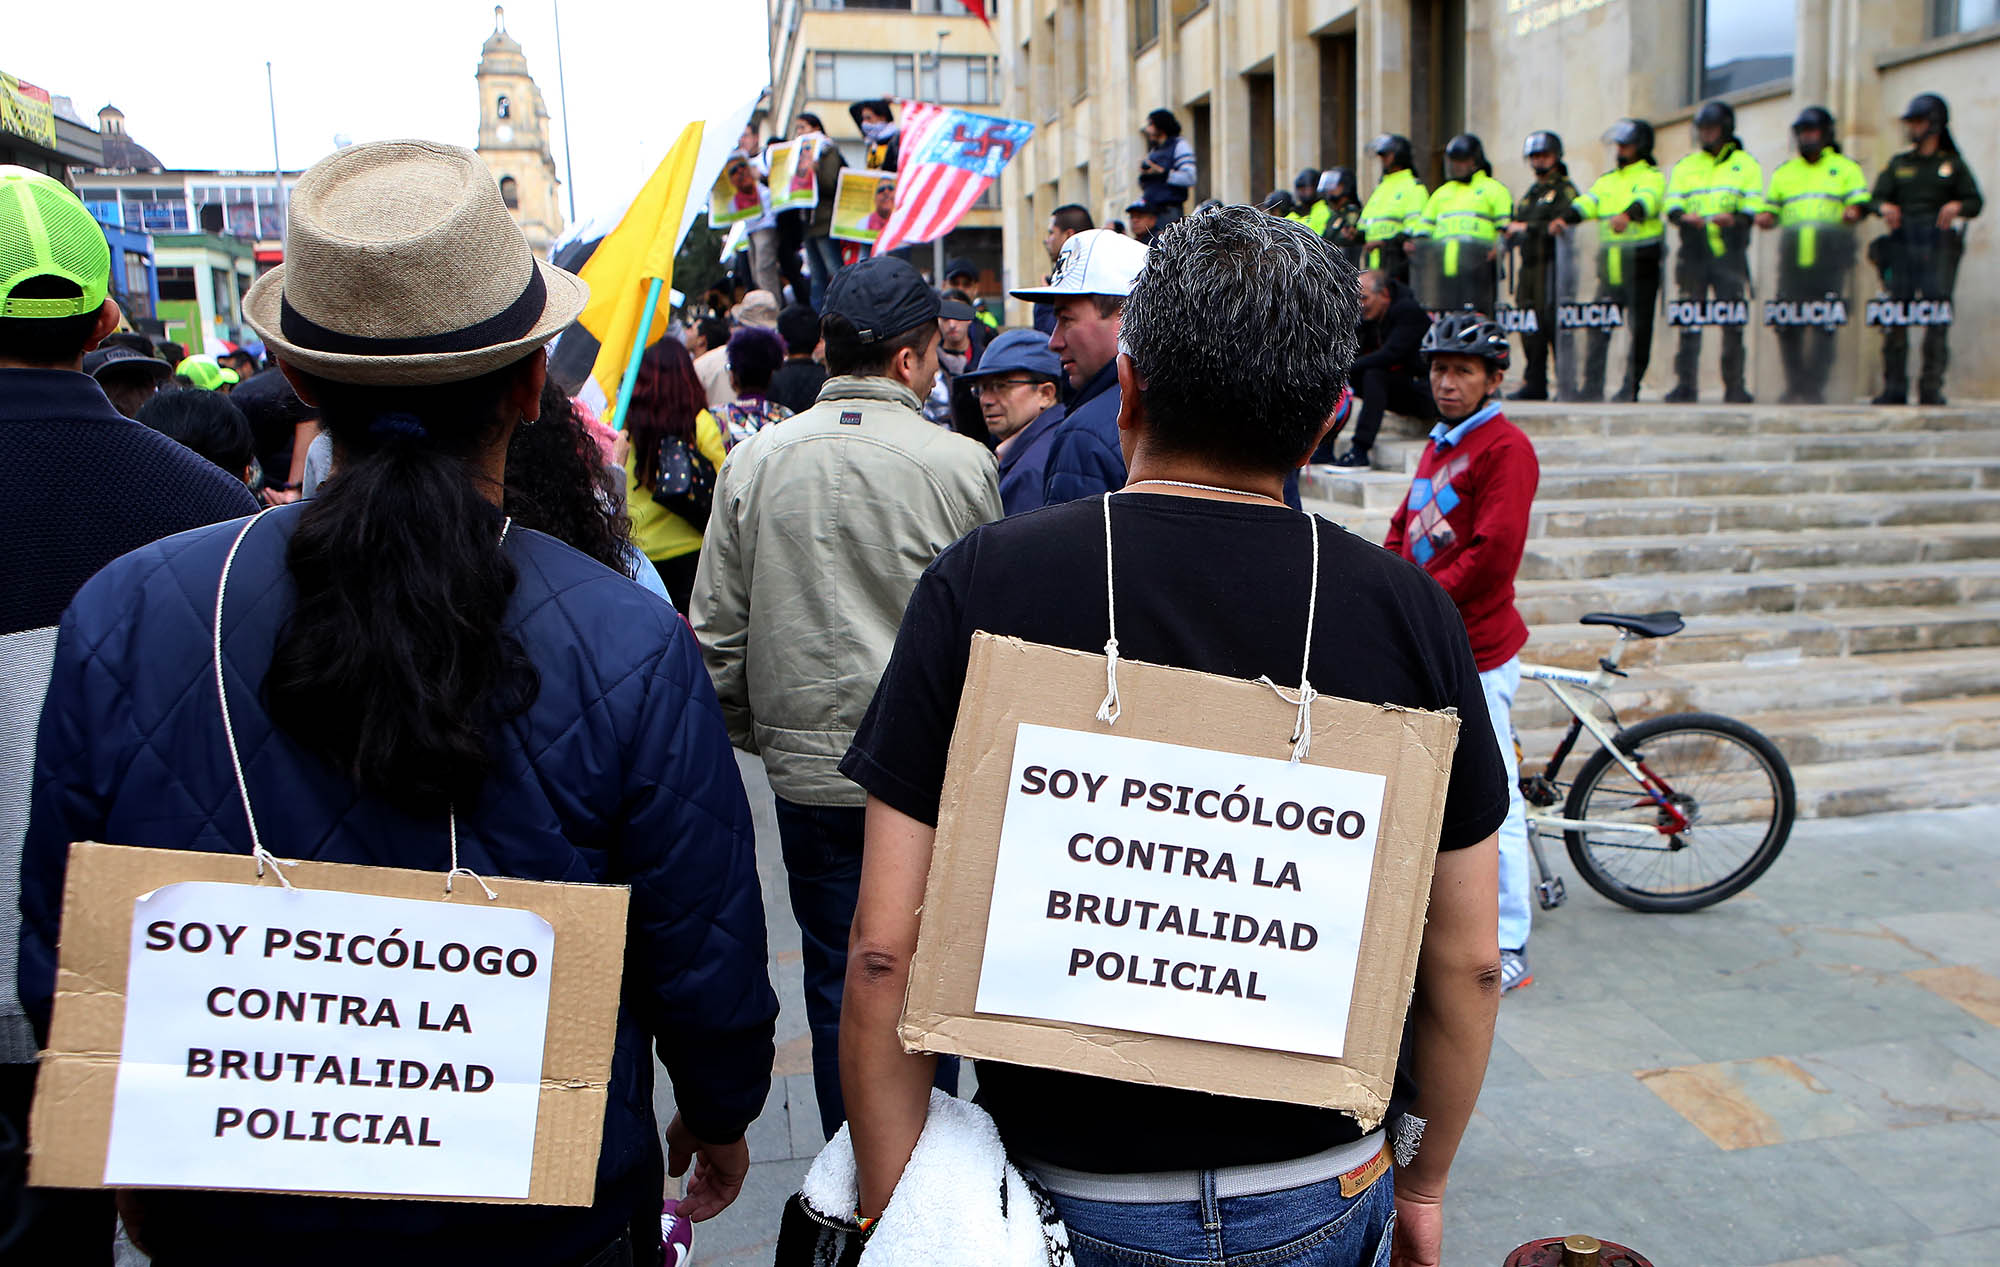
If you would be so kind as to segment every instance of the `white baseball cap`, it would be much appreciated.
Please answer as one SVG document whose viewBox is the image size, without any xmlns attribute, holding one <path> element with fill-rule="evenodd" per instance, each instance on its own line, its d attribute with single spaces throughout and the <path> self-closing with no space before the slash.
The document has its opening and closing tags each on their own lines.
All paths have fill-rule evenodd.
<svg viewBox="0 0 2000 1267">
<path fill-rule="evenodd" d="M 1066 241 L 1048 284 L 1009 292 L 1014 298 L 1043 303 L 1074 295 L 1127 296 L 1147 261 L 1147 246 L 1134 239 L 1105 228 L 1077 232 Z"/>
</svg>

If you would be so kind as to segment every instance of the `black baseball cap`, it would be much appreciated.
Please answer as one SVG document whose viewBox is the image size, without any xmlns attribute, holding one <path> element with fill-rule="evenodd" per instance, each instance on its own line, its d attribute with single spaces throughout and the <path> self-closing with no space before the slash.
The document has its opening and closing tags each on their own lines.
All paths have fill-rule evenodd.
<svg viewBox="0 0 2000 1267">
<path fill-rule="evenodd" d="M 941 301 L 938 315 L 940 319 L 968 321 L 976 319 L 978 314 L 972 306 L 960 301 L 946 298 Z"/>
<path fill-rule="evenodd" d="M 172 368 L 165 361 L 142 354 L 122 344 L 99 348 L 87 354 L 83 361 L 83 371 L 96 378 L 108 370 L 134 370 L 150 374 L 158 381 L 163 381 L 173 373 Z"/>
<path fill-rule="evenodd" d="M 947 280 L 954 277 L 963 276 L 968 276 L 976 278 L 980 275 L 980 270 L 969 260 L 962 258 L 950 260 L 944 271 L 944 276 Z"/>
<path fill-rule="evenodd" d="M 877 342 L 894 337 L 938 318 L 941 304 L 938 294 L 910 264 L 893 256 L 873 256 L 838 272 L 828 287 L 823 311 L 838 314 L 853 323 L 862 342 Z"/>
</svg>

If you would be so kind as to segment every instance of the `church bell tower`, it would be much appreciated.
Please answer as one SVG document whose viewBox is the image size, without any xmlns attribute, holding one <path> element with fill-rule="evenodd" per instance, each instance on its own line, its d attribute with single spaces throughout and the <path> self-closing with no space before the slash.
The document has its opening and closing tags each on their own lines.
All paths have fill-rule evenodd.
<svg viewBox="0 0 2000 1267">
<path fill-rule="evenodd" d="M 544 258 L 564 225 L 559 202 L 559 182 L 550 142 L 550 116 L 528 67 L 522 47 L 506 30 L 503 7 L 494 6 L 494 30 L 484 43 L 476 76 L 480 109 L 480 128 L 476 150 L 499 183 L 505 201 L 536 254 Z"/>
</svg>

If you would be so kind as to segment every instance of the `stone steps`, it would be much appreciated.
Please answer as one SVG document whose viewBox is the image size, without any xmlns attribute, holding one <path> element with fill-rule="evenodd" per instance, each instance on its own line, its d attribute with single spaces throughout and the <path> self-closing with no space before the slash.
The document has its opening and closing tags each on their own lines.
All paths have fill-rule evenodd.
<svg viewBox="0 0 2000 1267">
<path fill-rule="evenodd" d="M 2000 457 L 1983 458 L 1933 458 L 1875 461 L 1652 463 L 1578 467 L 1543 467 L 1536 499 L 1696 498 L 1737 494 L 1764 497 L 1847 493 L 2000 490 Z M 1400 471 L 1358 470 L 1315 465 L 1301 476 L 1301 494 L 1340 505 L 1394 510 L 1407 493 L 1410 476 Z"/>
<path fill-rule="evenodd" d="M 1644 573 L 1709 572 L 1754 575 L 1780 569 L 1858 565 L 1917 565 L 2000 556 L 2000 523 L 1963 525 L 1833 528 L 1810 532 L 1767 530 L 1725 531 L 1697 537 L 1676 536 L 1578 537 L 1530 540 L 1518 576 L 1523 580 L 1588 580 Z"/>
<path fill-rule="evenodd" d="M 1944 650 L 1841 657 L 1802 657 L 1794 663 L 1726 661 L 1683 664 L 1639 672 L 1613 687 L 1606 696 L 1624 724 L 1667 713 L 1706 711 L 1737 717 L 1774 712 L 1815 715 L 1825 711 L 1885 707 L 1922 701 L 2000 694 L 2000 650 L 1984 646 Z M 1525 682 L 1515 704 L 1515 725 L 1523 731 L 1563 726 L 1569 715 L 1544 687 Z"/>
<path fill-rule="evenodd" d="M 1852 565 L 1771 569 L 1748 572 L 1661 572 L 1595 578 L 1520 581 L 1516 588 L 1516 604 L 1529 624 L 1555 624 L 1593 611 L 1636 612 L 1672 609 L 1690 618 L 1740 612 L 1777 613 L 1877 606 L 1927 606 L 2000 601 L 2000 558 L 1975 558 L 1931 563 L 1914 568 L 1900 565 Z"/>
<path fill-rule="evenodd" d="M 1739 719 L 1770 737 L 1800 767 L 1833 763 L 1882 760 L 1932 754 L 1988 754 L 1988 759 L 2000 766 L 2000 695 L 1989 694 L 1882 706 L 1824 710 L 1808 714 L 1786 711 L 1745 715 Z M 1565 729 L 1559 725 L 1519 731 L 1528 771 L 1542 770 Z M 1563 770 L 1572 777 L 1595 743 L 1584 736 Z"/>
<path fill-rule="evenodd" d="M 1603 703 L 1626 725 L 1663 713 L 1706 710 L 1738 718 L 1768 734 L 1790 759 L 1806 816 L 2000 801 L 2000 411 L 1987 407 L 1923 408 L 1509 404 L 1508 416 L 1535 440 L 1543 469 L 1516 595 L 1531 632 L 1524 660 L 1592 668 L 1616 635 L 1574 623 L 1586 611 L 1679 609 L 1689 624 L 1679 636 L 1628 644 L 1624 664 L 1632 676 L 1611 686 Z M 1412 419 L 1387 419 L 1373 470 L 1309 467 L 1300 483 L 1309 508 L 1378 543 L 1405 494 L 1427 430 Z M 1532 767 L 1546 760 L 1569 717 L 1545 689 L 1524 683 L 1514 716 Z"/>
<path fill-rule="evenodd" d="M 1871 462 L 2000 457 L 2000 430 L 1964 430 L 1951 431 L 1845 432 L 1773 432 L 1739 436 L 1631 434 L 1536 437 L 1537 458 L 1544 472 L 1569 468 L 1632 465 L 1854 461 Z M 1426 444 L 1423 439 L 1386 439 L 1374 451 L 1375 469 L 1413 473 Z"/>
<path fill-rule="evenodd" d="M 1628 644 L 1622 663 L 1628 671 L 1666 668 L 1673 665 L 1740 661 L 1748 657 L 1767 669 L 1787 669 L 1800 660 L 1977 647 L 2000 647 L 2000 603 L 1972 603 L 1947 606 L 1883 606 L 1780 613 L 1746 613 L 1699 617 L 1671 638 L 1643 640 Z M 1530 627 L 1530 641 L 1521 656 L 1531 662 L 1571 668 L 1592 669 L 1613 641 L 1605 628 L 1582 626 L 1570 621 Z"/>
</svg>

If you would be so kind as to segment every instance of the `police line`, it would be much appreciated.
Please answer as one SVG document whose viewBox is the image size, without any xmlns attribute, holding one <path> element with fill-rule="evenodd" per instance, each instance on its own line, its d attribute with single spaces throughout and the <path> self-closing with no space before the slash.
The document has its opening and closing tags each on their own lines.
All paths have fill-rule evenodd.
<svg viewBox="0 0 2000 1267">
<path fill-rule="evenodd" d="M 1849 325 L 1850 308 L 1847 300 L 1836 295 L 1814 300 L 1761 300 L 1761 325 L 1772 328 L 1829 328 Z M 1863 303 L 1865 327 L 1913 327 L 1950 326 L 1953 322 L 1952 300 L 1905 300 L 1874 298 Z M 1751 325 L 1752 302 L 1745 300 L 1678 300 L 1664 304 L 1669 328 L 1744 327 Z M 1558 330 L 1613 330 L 1627 325 L 1627 306 L 1615 300 L 1564 303 L 1554 306 Z M 1500 305 L 1494 318 L 1508 333 L 1529 334 L 1541 331 L 1537 309 Z M 1445 315 L 1445 310 L 1429 310 L 1433 322 Z"/>
</svg>

